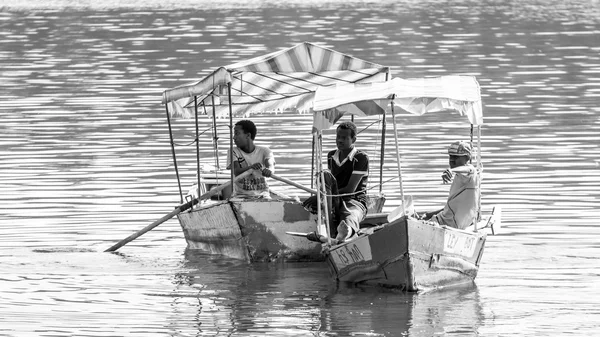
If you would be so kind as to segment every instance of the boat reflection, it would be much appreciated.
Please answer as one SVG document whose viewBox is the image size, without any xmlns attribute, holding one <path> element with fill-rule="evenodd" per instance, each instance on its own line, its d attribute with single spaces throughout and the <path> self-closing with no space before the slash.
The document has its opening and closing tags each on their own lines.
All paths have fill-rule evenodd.
<svg viewBox="0 0 600 337">
<path fill-rule="evenodd" d="M 335 334 L 346 335 L 397 336 L 430 336 L 438 334 L 453 335 L 476 335 L 484 317 L 477 288 L 474 284 L 417 294 L 376 287 L 336 284 L 331 280 L 325 263 L 265 263 L 247 264 L 243 262 L 189 250 L 185 254 L 182 272 L 175 274 L 174 281 L 172 327 L 176 331 L 193 328 L 196 335 L 275 335 L 282 336 Z M 190 306 L 195 307 L 194 313 L 190 312 Z"/>
</svg>

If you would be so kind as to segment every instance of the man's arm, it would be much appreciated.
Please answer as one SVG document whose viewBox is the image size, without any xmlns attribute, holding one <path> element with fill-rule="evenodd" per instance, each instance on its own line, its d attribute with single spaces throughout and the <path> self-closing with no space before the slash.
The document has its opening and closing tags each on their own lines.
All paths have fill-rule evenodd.
<svg viewBox="0 0 600 337">
<path fill-rule="evenodd" d="M 454 176 L 454 174 L 460 174 L 465 176 L 469 176 L 475 173 L 477 169 L 476 169 L 472 166 L 468 166 L 464 165 L 466 166 L 459 166 L 452 169 L 449 168 L 444 171 L 442 175 L 442 179 L 444 183 L 451 183 Z"/>
<path fill-rule="evenodd" d="M 256 169 L 261 171 L 263 176 L 268 177 L 270 177 L 273 172 L 274 174 L 275 168 L 275 159 L 273 154 L 271 150 L 267 147 L 263 147 L 263 153 L 262 151 L 263 159 L 264 157 L 263 162 L 260 166 L 255 168 Z"/>
<path fill-rule="evenodd" d="M 468 166 L 467 165 L 463 166 L 459 166 L 452 169 L 450 170 L 455 173 L 466 174 L 470 174 L 474 173 L 476 169 L 472 166 Z"/>
<path fill-rule="evenodd" d="M 238 161 L 234 161 L 233 165 L 234 175 L 237 176 L 251 169 L 254 169 L 257 164 L 251 165 L 253 166 L 242 167 Z M 259 162 L 258 165 L 262 166 Z"/>
<path fill-rule="evenodd" d="M 444 208 L 435 211 L 422 213 L 418 214 L 418 218 L 424 220 L 429 220 L 434 216 L 444 210 L 442 209 Z"/>
<path fill-rule="evenodd" d="M 362 178 L 366 175 L 368 175 L 368 169 L 369 163 L 368 156 L 361 152 L 356 155 L 357 161 L 354 166 L 352 174 L 346 186 L 338 190 L 340 194 L 357 192 L 356 190 Z"/>
<path fill-rule="evenodd" d="M 241 163 L 245 161 L 243 157 L 235 152 L 235 148 L 232 156 L 236 159 L 234 160 L 233 161 L 233 170 L 234 176 L 237 176 L 251 169 L 262 169 L 262 164 L 258 163 L 251 165 L 243 167 L 242 167 Z M 228 162 L 228 164 L 227 168 L 230 168 L 230 162 Z M 231 160 L 231 156 L 232 155 L 228 156 L 228 160 Z"/>
<path fill-rule="evenodd" d="M 347 185 L 343 188 L 339 189 L 338 192 L 340 194 L 351 193 L 355 192 L 358 185 L 363 176 L 362 172 L 358 174 L 354 173 L 353 173 L 350 178 Z"/>
<path fill-rule="evenodd" d="M 275 161 L 273 156 L 272 155 L 265 159 L 265 167 L 266 168 L 262 169 L 262 175 L 266 177 L 270 177 L 275 171 Z"/>
</svg>

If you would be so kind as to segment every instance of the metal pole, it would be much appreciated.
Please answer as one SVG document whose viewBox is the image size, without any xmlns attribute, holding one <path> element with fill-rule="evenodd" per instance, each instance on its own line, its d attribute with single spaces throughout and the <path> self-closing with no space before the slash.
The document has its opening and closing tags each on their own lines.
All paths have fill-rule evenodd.
<svg viewBox="0 0 600 337">
<path fill-rule="evenodd" d="M 479 176 L 479 181 L 478 192 L 479 190 L 478 199 L 478 208 L 477 221 L 475 222 L 474 231 L 477 231 L 477 222 L 481 220 L 481 183 L 483 176 L 483 168 L 481 156 L 482 152 L 481 145 L 481 127 L 479 124 L 477 127 L 477 138 L 478 146 L 477 144 L 478 149 L 477 154 L 477 161 Z"/>
<path fill-rule="evenodd" d="M 474 128 L 473 124 L 471 124 L 470 129 L 470 144 L 472 150 L 473 148 L 473 128 Z M 473 160 L 473 159 L 471 156 L 470 161 L 471 164 Z"/>
<path fill-rule="evenodd" d="M 231 169 L 230 170 L 230 175 L 232 183 L 231 185 L 232 191 L 232 195 L 235 188 L 234 187 L 234 182 L 233 184 L 234 176 L 234 168 L 233 164 L 234 160 L 233 151 L 233 119 L 232 115 L 233 115 L 231 95 L 231 82 L 229 82 L 228 84 L 227 82 L 228 90 L 228 97 L 229 103 L 228 101 L 229 111 L 229 128 L 230 133 L 229 148 L 230 154 L 229 156 L 231 161 L 229 164 Z"/>
<path fill-rule="evenodd" d="M 321 211 L 321 182 L 320 177 L 316 179 L 317 199 L 317 233 L 321 233 L 322 218 L 321 217 L 322 212 Z M 313 136 L 313 147 L 317 146 L 318 142 L 319 132 L 316 132 Z M 318 155 L 313 157 L 313 167 L 314 165 L 319 173 L 319 164 L 317 160 Z M 312 152 L 317 152 L 314 147 Z M 311 181 L 312 181 L 314 176 L 311 176 Z M 329 229 L 326 229 L 327 234 Z"/>
<path fill-rule="evenodd" d="M 382 192 L 383 174 L 384 156 L 386 135 L 386 112 L 384 108 L 382 130 L 381 149 L 380 158 L 379 183 L 379 190 L 380 194 Z"/>
<path fill-rule="evenodd" d="M 195 140 L 196 144 L 197 164 L 197 176 L 198 196 L 202 195 L 201 188 L 201 181 L 200 162 L 199 141 L 199 134 L 198 115 L 197 96 L 194 96 L 195 118 L 196 135 Z"/>
<path fill-rule="evenodd" d="M 169 112 L 168 107 L 168 103 L 165 104 L 169 131 L 171 147 L 174 164 L 175 171 L 178 183 L 178 185 L 180 196 L 180 203 L 183 203 L 183 195 L 181 185 L 180 177 L 179 175 L 177 163 L 175 150 L 173 136 L 172 129 Z"/>
<path fill-rule="evenodd" d="M 406 202 L 403 189 L 402 172 L 400 157 L 399 150 L 399 145 L 397 133 L 398 133 L 396 121 L 395 118 L 394 103 L 392 100 L 391 105 L 392 117 L 393 121 L 394 135 L 396 151 L 397 166 L 399 178 L 399 184 L 402 202 L 402 205 L 404 209 L 404 213 L 405 215 L 407 211 Z"/>
<path fill-rule="evenodd" d="M 324 199 L 323 202 L 325 226 L 328 239 L 331 240 L 330 221 L 331 219 L 329 218 L 330 212 L 328 206 L 328 200 L 327 191 L 322 164 L 322 135 L 320 130 L 319 132 L 319 139 L 321 140 L 318 144 L 317 153 L 319 169 L 319 176 L 321 188 L 319 191 L 318 196 L 322 191 Z M 319 204 L 320 209 L 321 204 Z"/>
<path fill-rule="evenodd" d="M 315 163 L 315 144 L 316 144 L 315 140 L 316 134 L 315 134 L 312 139 L 311 159 L 311 174 L 310 178 L 311 184 L 311 188 L 314 188 L 313 184 L 314 184 L 313 180 L 314 175 Z"/>
<path fill-rule="evenodd" d="M 213 134 L 213 138 L 217 168 L 218 169 L 220 169 L 219 163 L 218 150 L 218 137 L 216 121 L 216 109 L 214 99 L 214 90 L 212 95 L 211 93 L 212 106 L 213 114 L 213 128 L 214 132 Z M 218 180 L 218 176 L 217 174 L 217 178 Z"/>
<path fill-rule="evenodd" d="M 380 195 L 382 193 L 383 175 L 384 155 L 385 145 L 386 123 L 386 110 L 384 109 L 383 117 L 382 122 L 382 135 L 381 144 L 380 165 L 380 172 L 379 191 Z M 385 76 L 385 81 L 389 81 L 391 76 L 390 71 L 392 71 L 388 68 L 386 73 Z M 392 112 L 393 110 L 393 104 L 392 106 Z"/>
</svg>

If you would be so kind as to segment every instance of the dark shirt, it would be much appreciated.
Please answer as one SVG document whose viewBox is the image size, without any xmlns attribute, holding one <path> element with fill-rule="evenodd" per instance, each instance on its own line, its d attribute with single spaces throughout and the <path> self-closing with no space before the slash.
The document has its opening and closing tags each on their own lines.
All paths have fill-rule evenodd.
<svg viewBox="0 0 600 337">
<path fill-rule="evenodd" d="M 369 169 L 369 159 L 367 154 L 359 150 L 355 146 L 348 156 L 341 162 L 339 160 L 339 154 L 337 149 L 329 152 L 327 155 L 328 167 L 336 179 L 339 190 L 340 189 L 345 188 L 348 183 L 352 174 L 362 175 L 360 181 L 355 191 L 362 191 L 346 198 L 355 199 L 361 203 L 366 207 L 367 202 L 366 191 Z"/>
</svg>

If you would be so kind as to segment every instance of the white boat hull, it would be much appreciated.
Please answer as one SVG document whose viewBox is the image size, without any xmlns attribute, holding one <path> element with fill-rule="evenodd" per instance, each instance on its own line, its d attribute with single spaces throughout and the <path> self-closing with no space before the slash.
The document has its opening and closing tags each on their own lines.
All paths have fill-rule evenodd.
<svg viewBox="0 0 600 337">
<path fill-rule="evenodd" d="M 328 254 L 328 261 L 332 275 L 339 282 L 362 283 L 399 288 L 409 291 L 416 291 L 450 286 L 474 281 L 477 274 L 479 263 L 485 246 L 486 236 L 485 232 L 469 232 L 462 230 L 433 226 L 418 220 L 403 217 L 388 224 L 377 227 L 371 232 L 345 243 L 331 248 Z"/>
</svg>

